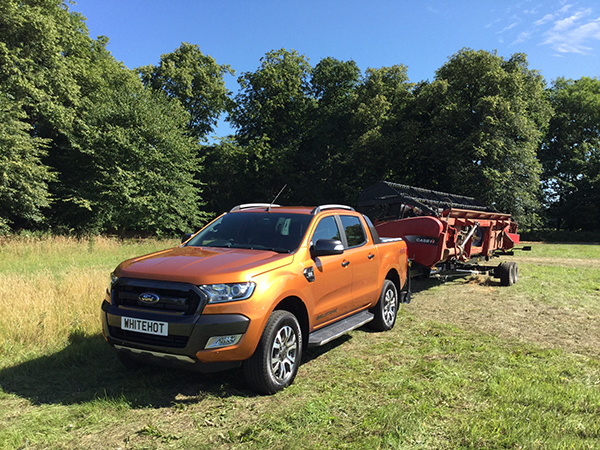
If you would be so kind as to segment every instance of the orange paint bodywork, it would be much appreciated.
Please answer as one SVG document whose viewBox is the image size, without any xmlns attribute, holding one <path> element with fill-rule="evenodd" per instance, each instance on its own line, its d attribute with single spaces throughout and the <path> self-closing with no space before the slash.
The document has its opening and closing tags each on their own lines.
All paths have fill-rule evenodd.
<svg viewBox="0 0 600 450">
<path fill-rule="evenodd" d="M 301 207 L 279 207 L 271 209 L 273 213 L 305 214 L 313 216 L 297 249 L 292 253 L 278 253 L 274 251 L 233 248 L 183 246 L 128 260 L 120 264 L 114 273 L 117 278 L 182 283 L 198 286 L 226 283 L 255 282 L 255 290 L 249 299 L 205 304 L 194 320 L 229 317 L 248 318 L 248 327 L 237 344 L 215 349 L 185 348 L 186 356 L 204 363 L 216 363 L 226 361 L 242 361 L 251 357 L 255 351 L 269 317 L 275 309 L 291 309 L 303 326 L 303 332 L 307 334 L 376 304 L 386 278 L 398 280 L 398 291 L 403 287 L 407 276 L 407 259 L 406 244 L 403 240 L 375 243 L 368 224 L 362 215 L 356 212 L 342 209 L 329 209 L 312 214 L 313 208 Z M 337 215 L 358 217 L 367 237 L 367 241 L 356 247 L 345 248 L 343 254 L 315 257 L 311 255 L 312 236 L 317 225 L 324 217 Z M 107 292 L 103 332 L 110 343 L 116 342 L 108 330 L 118 328 L 117 311 Z M 152 346 L 143 343 L 131 344 L 126 342 L 122 345 L 152 350 Z M 305 268 L 315 273 L 313 282 L 305 275 Z M 167 321 L 169 316 L 156 312 L 157 320 Z M 173 353 L 184 354 L 184 350 L 174 348 Z M 265 209 L 256 209 L 257 212 L 265 213 Z"/>
</svg>

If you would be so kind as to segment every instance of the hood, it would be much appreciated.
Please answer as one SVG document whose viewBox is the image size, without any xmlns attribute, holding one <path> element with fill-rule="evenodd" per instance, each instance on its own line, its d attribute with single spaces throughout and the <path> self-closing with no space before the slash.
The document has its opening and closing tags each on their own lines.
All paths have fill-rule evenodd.
<svg viewBox="0 0 600 450">
<path fill-rule="evenodd" d="M 254 276 L 290 264 L 293 260 L 293 255 L 266 251 L 224 248 L 203 248 L 186 246 L 155 253 L 128 260 L 120 264 L 115 271 L 115 275 L 119 277 L 126 277 L 191 283 L 197 285 L 208 284 L 242 282 L 247 281 Z"/>
</svg>

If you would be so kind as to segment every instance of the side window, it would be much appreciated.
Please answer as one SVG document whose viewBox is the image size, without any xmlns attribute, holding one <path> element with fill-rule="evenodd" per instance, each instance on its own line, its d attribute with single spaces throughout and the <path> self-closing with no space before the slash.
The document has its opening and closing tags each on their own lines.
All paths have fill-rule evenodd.
<svg viewBox="0 0 600 450">
<path fill-rule="evenodd" d="M 363 244 L 367 241 L 365 232 L 363 228 L 359 218 L 354 216 L 346 216 L 342 215 L 340 216 L 343 228 L 344 228 L 349 248 L 359 246 Z"/>
<path fill-rule="evenodd" d="M 313 235 L 312 241 L 314 245 L 318 239 L 333 239 L 340 240 L 340 235 L 334 216 L 329 216 L 322 219 L 317 226 Z"/>
</svg>

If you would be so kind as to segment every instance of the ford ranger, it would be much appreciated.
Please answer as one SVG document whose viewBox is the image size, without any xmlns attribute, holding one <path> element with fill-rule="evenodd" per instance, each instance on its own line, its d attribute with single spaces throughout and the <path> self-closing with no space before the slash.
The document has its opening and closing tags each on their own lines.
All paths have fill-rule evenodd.
<svg viewBox="0 0 600 450">
<path fill-rule="evenodd" d="M 217 218 L 178 247 L 128 260 L 120 264 L 111 276 L 111 285 L 102 304 L 102 331 L 105 338 L 116 350 L 120 360 L 129 367 L 152 363 L 191 368 L 205 373 L 242 366 L 247 382 L 252 389 L 262 394 L 272 394 L 290 385 L 295 378 L 305 347 L 323 345 L 338 337 L 367 323 L 375 330 L 384 331 L 394 327 L 399 303 L 410 301 L 410 292 L 404 287 L 407 280 L 407 249 L 404 240 L 380 238 L 369 219 L 344 205 L 327 205 L 316 207 L 284 207 L 272 204 L 249 204 L 238 206 Z"/>
</svg>

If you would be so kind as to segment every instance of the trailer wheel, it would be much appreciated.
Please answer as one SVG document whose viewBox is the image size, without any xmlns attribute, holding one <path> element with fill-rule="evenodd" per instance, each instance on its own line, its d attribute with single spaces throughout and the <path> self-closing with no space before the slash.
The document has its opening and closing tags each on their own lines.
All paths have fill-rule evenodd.
<svg viewBox="0 0 600 450">
<path fill-rule="evenodd" d="M 392 329 L 395 324 L 398 308 L 398 296 L 397 289 L 394 283 L 389 280 L 385 280 L 383 286 L 378 303 L 370 310 L 375 316 L 373 320 L 368 324 L 371 328 L 377 331 L 386 331 Z"/>
<path fill-rule="evenodd" d="M 500 280 L 502 286 L 511 286 L 518 281 L 518 268 L 516 262 L 504 262 L 498 266 L 496 275 Z"/>
<path fill-rule="evenodd" d="M 518 268 L 517 263 L 513 262 L 512 265 L 512 272 L 513 284 L 517 283 L 518 279 Z"/>
</svg>

